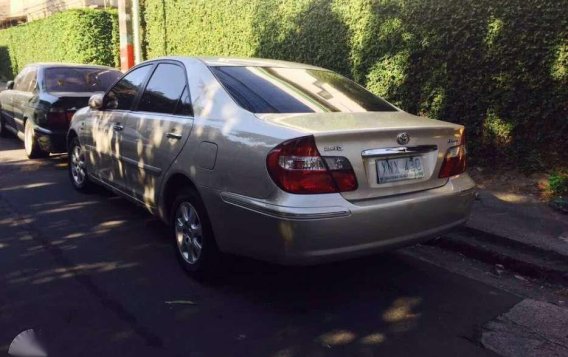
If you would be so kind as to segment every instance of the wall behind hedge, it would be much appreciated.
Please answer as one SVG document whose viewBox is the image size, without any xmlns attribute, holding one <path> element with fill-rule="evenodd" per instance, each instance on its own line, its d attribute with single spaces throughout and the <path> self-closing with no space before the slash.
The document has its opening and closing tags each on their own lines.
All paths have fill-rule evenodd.
<svg viewBox="0 0 568 357">
<path fill-rule="evenodd" d="M 39 20 L 0 31 L 0 79 L 11 79 L 28 63 L 47 61 L 98 64 L 119 67 L 119 41 L 117 15 L 115 11 L 88 10 L 72 10 L 56 14 L 43 20 Z"/>
<path fill-rule="evenodd" d="M 567 0 L 289 0 L 144 0 L 142 14 L 144 25 L 144 52 L 148 58 L 170 54 L 254 56 L 299 61 L 334 69 L 356 80 L 410 112 L 464 124 L 468 127 L 470 148 L 477 161 L 501 163 L 506 161 L 522 168 L 538 169 L 542 166 L 560 164 L 567 159 L 568 137 L 568 31 Z"/>
</svg>

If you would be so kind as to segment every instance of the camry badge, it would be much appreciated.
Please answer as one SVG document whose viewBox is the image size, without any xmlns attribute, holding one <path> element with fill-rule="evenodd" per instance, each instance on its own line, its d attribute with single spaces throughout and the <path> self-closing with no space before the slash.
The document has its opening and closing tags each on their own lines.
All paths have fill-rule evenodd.
<svg viewBox="0 0 568 357">
<path fill-rule="evenodd" d="M 398 144 L 402 145 L 406 145 L 410 141 L 410 137 L 407 132 L 402 132 L 397 135 L 397 139 Z"/>
<path fill-rule="evenodd" d="M 343 150 L 342 146 L 338 145 L 334 145 L 330 146 L 326 146 L 324 147 L 324 151 L 328 152 L 329 151 L 343 151 Z"/>
</svg>

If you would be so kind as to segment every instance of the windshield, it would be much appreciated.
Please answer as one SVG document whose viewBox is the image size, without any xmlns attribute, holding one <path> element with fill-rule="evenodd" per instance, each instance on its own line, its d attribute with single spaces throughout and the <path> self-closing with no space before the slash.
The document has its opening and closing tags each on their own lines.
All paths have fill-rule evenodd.
<svg viewBox="0 0 568 357">
<path fill-rule="evenodd" d="M 210 67 L 212 71 L 237 103 L 244 108 L 254 113 L 300 113 L 323 112 L 367 112 L 396 111 L 397 109 L 384 100 L 376 96 L 351 80 L 331 71 L 300 68 L 257 67 L 223 66 Z"/>
<path fill-rule="evenodd" d="M 122 72 L 115 70 L 110 70 L 98 68 L 69 68 L 62 67 L 58 68 L 47 68 L 44 73 L 46 90 L 49 92 L 91 92 L 106 91 L 116 80 L 122 76 Z"/>
</svg>

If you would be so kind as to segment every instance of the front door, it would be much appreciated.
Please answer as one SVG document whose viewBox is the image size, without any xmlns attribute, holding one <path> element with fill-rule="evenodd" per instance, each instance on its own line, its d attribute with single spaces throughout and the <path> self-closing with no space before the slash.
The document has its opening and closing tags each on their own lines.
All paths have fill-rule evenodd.
<svg viewBox="0 0 568 357">
<path fill-rule="evenodd" d="M 123 151 L 123 135 L 130 110 L 135 103 L 154 65 L 145 65 L 134 69 L 117 82 L 105 97 L 104 109 L 97 112 L 95 121 L 92 125 L 92 153 L 90 157 L 94 175 L 110 185 L 122 191 L 127 191 L 126 164 Z"/>
<path fill-rule="evenodd" d="M 158 64 L 149 80 L 136 109 L 130 113 L 124 130 L 123 149 L 124 159 L 130 164 L 125 166 L 130 188 L 137 199 L 150 206 L 154 205 L 156 201 L 156 196 L 161 179 L 181 150 L 190 135 L 193 123 L 193 118 L 185 68 L 175 62 L 164 62 Z"/>
<path fill-rule="evenodd" d="M 33 97 L 36 90 L 37 80 L 37 70 L 33 67 L 28 67 L 15 79 L 14 89 L 12 93 L 12 116 L 13 122 L 9 125 L 23 133 L 24 131 L 24 122 L 30 112 L 30 102 Z"/>
</svg>

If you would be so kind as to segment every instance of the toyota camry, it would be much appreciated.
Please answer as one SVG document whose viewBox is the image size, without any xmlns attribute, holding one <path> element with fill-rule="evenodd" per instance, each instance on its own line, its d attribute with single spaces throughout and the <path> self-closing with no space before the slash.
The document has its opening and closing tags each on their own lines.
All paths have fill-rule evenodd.
<svg viewBox="0 0 568 357">
<path fill-rule="evenodd" d="M 363 255 L 413 244 L 438 236 L 467 221 L 474 195 L 474 183 L 466 172 L 467 151 L 463 126 L 409 114 L 368 91 L 354 82 L 334 72 L 310 65 L 263 59 L 169 57 L 144 62 L 133 68 L 105 93 L 92 96 L 87 107 L 79 110 L 73 117 L 67 140 L 69 151 L 69 175 L 73 186 L 80 191 L 88 191 L 95 185 L 102 185 L 145 207 L 168 224 L 177 257 L 188 273 L 199 274 L 217 269 L 222 253 L 236 254 L 284 264 L 308 264 Z"/>
</svg>

